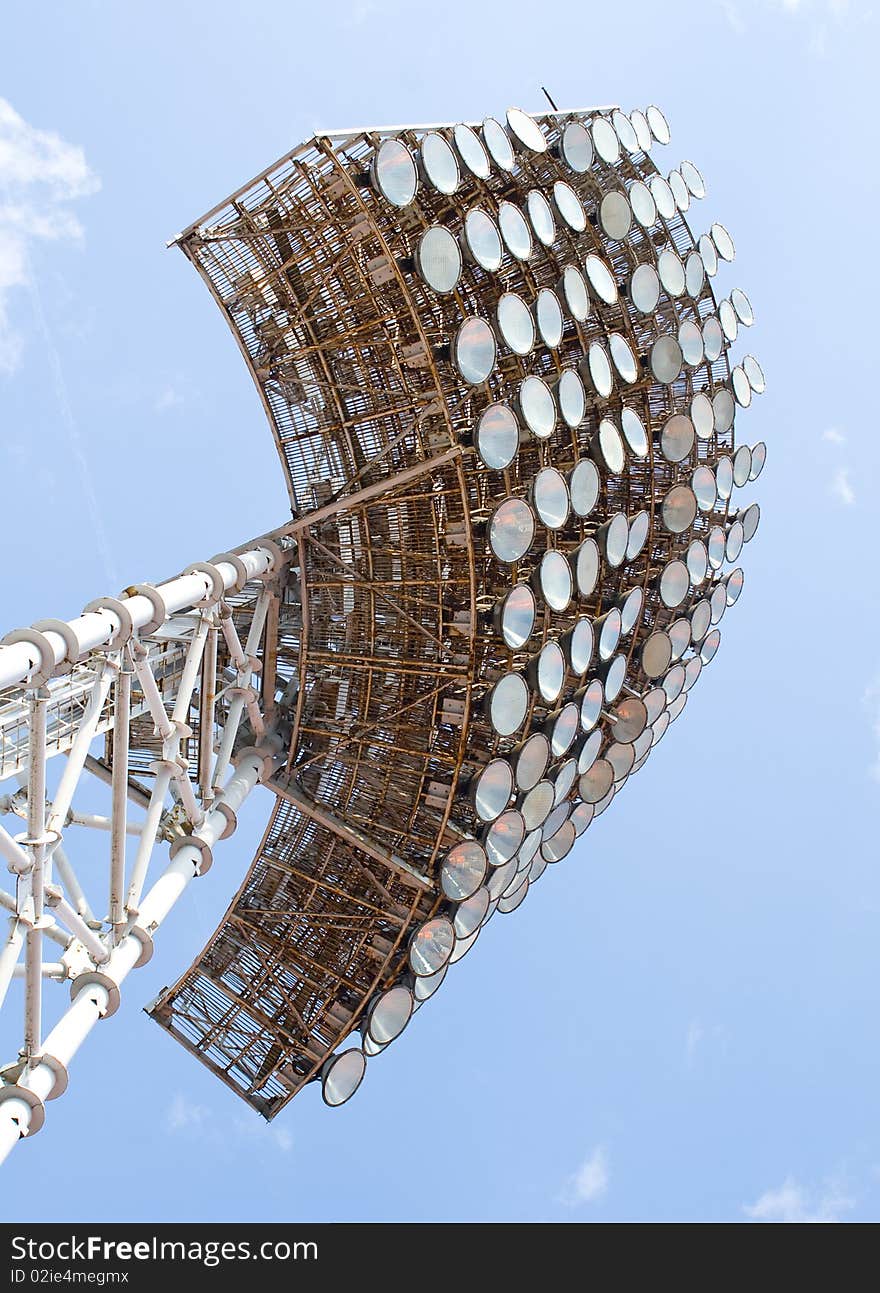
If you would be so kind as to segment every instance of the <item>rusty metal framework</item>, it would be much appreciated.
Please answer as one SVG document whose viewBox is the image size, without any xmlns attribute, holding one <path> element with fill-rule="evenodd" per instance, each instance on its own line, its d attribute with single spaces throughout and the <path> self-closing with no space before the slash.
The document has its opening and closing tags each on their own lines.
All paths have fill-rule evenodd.
<svg viewBox="0 0 880 1293">
<path fill-rule="evenodd" d="M 260 392 L 285 474 L 294 518 L 270 533 L 274 588 L 221 717 L 205 736 L 205 685 L 191 687 L 186 739 L 199 793 L 211 788 L 210 759 L 259 745 L 275 805 L 254 862 L 220 925 L 194 964 L 149 1007 L 154 1019 L 268 1119 L 305 1084 L 320 1077 L 326 1102 L 340 1104 L 356 1090 L 369 1058 L 395 1039 L 496 912 L 513 911 L 647 759 L 718 646 L 717 624 L 743 585 L 735 559 L 758 525 L 757 504 L 737 509 L 732 495 L 761 472 L 765 448 L 734 443 L 734 416 L 765 383 L 755 358 L 733 364 L 729 350 L 753 313 L 739 288 L 719 302 L 710 281 L 734 247 L 721 224 L 695 237 L 684 214 L 704 193 L 702 176 L 690 161 L 663 177 L 651 157 L 669 138 L 664 116 L 609 108 L 455 125 L 322 134 L 290 153 L 174 239 L 201 274 L 228 321 Z M 131 710 L 127 780 L 161 776 L 162 717 L 144 701 Z M 255 603 L 234 603 L 218 586 L 207 636 L 230 611 L 246 637 Z M 41 1049 L 38 1036 L 7 1076 L 6 1096 L 18 1099 Z M 166 836 L 197 834 L 198 803 L 161 820 Z M 34 647 L 31 672 L 12 690 L 14 703 L 29 704 L 42 660 Z M 105 940 L 109 948 L 134 922 L 117 904 Z M 167 706 L 178 696 L 184 657 L 165 671 Z M 112 776 L 115 742 L 108 736 L 103 763 Z"/>
</svg>

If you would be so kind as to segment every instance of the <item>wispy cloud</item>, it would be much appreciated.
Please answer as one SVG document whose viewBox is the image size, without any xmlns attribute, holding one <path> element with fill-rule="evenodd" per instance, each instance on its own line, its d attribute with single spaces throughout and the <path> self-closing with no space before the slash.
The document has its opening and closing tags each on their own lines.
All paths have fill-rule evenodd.
<svg viewBox="0 0 880 1293">
<path fill-rule="evenodd" d="M 744 33 L 746 29 L 746 25 L 742 10 L 739 5 L 732 0 L 720 0 L 720 8 L 726 19 L 728 24 L 733 31 L 740 35 Z"/>
<path fill-rule="evenodd" d="M 81 240 L 83 233 L 82 227 L 70 203 L 96 192 L 101 183 L 88 164 L 82 149 L 63 140 L 58 134 L 32 126 L 4 99 L 0 98 L 0 370 L 11 374 L 19 364 L 22 351 L 22 338 L 11 317 L 10 293 L 30 283 L 29 255 L 32 245 L 44 241 L 68 242 Z"/>
<path fill-rule="evenodd" d="M 291 1151 L 294 1143 L 291 1133 L 285 1127 L 267 1123 L 256 1117 L 250 1118 L 222 1119 L 210 1108 L 192 1101 L 179 1091 L 174 1096 L 166 1114 L 166 1128 L 170 1133 L 203 1140 L 211 1144 L 229 1143 L 231 1130 L 233 1140 L 265 1143 L 285 1154 Z"/>
<path fill-rule="evenodd" d="M 813 1201 L 808 1192 L 794 1177 L 788 1176 L 779 1188 L 767 1190 L 752 1205 L 743 1205 L 743 1213 L 756 1222 L 793 1223 L 830 1223 L 839 1222 L 845 1213 L 855 1207 L 855 1200 L 847 1194 L 839 1182 L 829 1180 Z"/>
<path fill-rule="evenodd" d="M 158 413 L 163 413 L 173 408 L 181 406 L 185 403 L 184 395 L 171 384 L 167 384 L 160 392 L 157 396 L 154 402 L 154 410 Z"/>
<path fill-rule="evenodd" d="M 176 1093 L 166 1115 L 166 1123 L 170 1131 L 177 1131 L 187 1128 L 200 1128 L 210 1119 L 210 1110 L 206 1107 L 190 1101 L 181 1093 Z"/>
<path fill-rule="evenodd" d="M 607 1150 L 600 1144 L 590 1154 L 566 1183 L 561 1197 L 563 1203 L 570 1207 L 596 1202 L 602 1198 L 607 1192 L 609 1181 L 609 1170 Z"/>
<path fill-rule="evenodd" d="M 821 436 L 822 440 L 835 445 L 842 445 L 846 443 L 846 437 L 837 427 L 830 427 L 823 431 Z"/>
<path fill-rule="evenodd" d="M 850 472 L 848 467 L 840 467 L 835 472 L 831 480 L 830 489 L 832 496 L 845 506 L 850 507 L 855 505 L 856 497 L 850 481 Z"/>
</svg>

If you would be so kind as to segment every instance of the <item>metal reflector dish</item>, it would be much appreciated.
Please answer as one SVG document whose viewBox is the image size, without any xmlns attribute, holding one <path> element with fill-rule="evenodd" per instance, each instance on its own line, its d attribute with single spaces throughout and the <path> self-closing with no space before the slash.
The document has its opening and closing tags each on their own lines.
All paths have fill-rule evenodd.
<svg viewBox="0 0 880 1293">
<path fill-rule="evenodd" d="M 484 919 L 490 903 L 490 894 L 488 888 L 484 886 L 469 898 L 458 905 L 453 918 L 453 922 L 456 940 L 466 939 L 478 929 Z"/>
<path fill-rule="evenodd" d="M 570 507 L 569 494 L 565 480 L 559 471 L 552 467 L 542 468 L 535 478 L 532 487 L 532 500 L 539 519 L 548 529 L 555 530 L 564 526 L 568 519 Z"/>
<path fill-rule="evenodd" d="M 683 213 L 689 209 L 690 203 L 690 193 L 681 174 L 678 170 L 674 169 L 669 173 L 667 178 L 674 197 L 677 208 Z"/>
<path fill-rule="evenodd" d="M 731 496 L 734 484 L 733 460 L 727 455 L 723 455 L 717 461 L 715 471 L 717 493 L 719 498 L 726 502 Z"/>
<path fill-rule="evenodd" d="M 625 194 L 619 190 L 612 190 L 603 197 L 599 206 L 599 223 L 604 233 L 613 241 L 620 241 L 626 238 L 632 226 L 632 210 Z"/>
<path fill-rule="evenodd" d="M 513 881 L 518 872 L 518 857 L 512 857 L 497 867 L 490 875 L 488 885 L 492 901 L 496 902 Z"/>
<path fill-rule="evenodd" d="M 583 675 L 589 666 L 592 657 L 594 645 L 594 632 L 592 622 L 585 617 L 580 617 L 571 630 L 564 634 L 560 640 L 573 673 L 577 676 Z"/>
<path fill-rule="evenodd" d="M 529 701 L 528 686 L 520 673 L 511 672 L 503 675 L 490 690 L 488 704 L 490 721 L 496 732 L 502 736 L 512 735 L 522 725 L 527 712 Z"/>
<path fill-rule="evenodd" d="M 541 128 L 535 120 L 521 109 L 516 107 L 512 107 L 507 110 L 506 116 L 507 124 L 516 141 L 523 149 L 536 153 L 546 152 L 548 144 Z"/>
<path fill-rule="evenodd" d="M 596 760 L 588 770 L 579 778 L 578 793 L 585 802 L 595 805 L 607 794 L 613 784 L 614 778 L 614 769 L 606 759 L 602 758 Z"/>
<path fill-rule="evenodd" d="M 710 530 L 707 546 L 708 562 L 712 570 L 718 570 L 723 563 L 726 550 L 726 537 L 724 529 L 720 525 L 715 525 Z"/>
<path fill-rule="evenodd" d="M 488 272 L 495 272 L 500 268 L 503 257 L 503 247 L 498 229 L 491 217 L 480 208 L 474 208 L 466 214 L 464 225 L 465 245 L 473 261 Z"/>
<path fill-rule="evenodd" d="M 569 122 L 563 132 L 560 145 L 561 154 L 564 161 L 571 170 L 578 174 L 586 173 L 589 169 L 593 159 L 593 148 L 589 133 L 585 127 L 579 122 Z"/>
<path fill-rule="evenodd" d="M 576 839 L 576 831 L 570 820 L 566 820 L 554 834 L 541 845 L 541 856 L 544 861 L 551 864 L 561 861 L 571 851 Z"/>
<path fill-rule="evenodd" d="M 535 309 L 535 313 L 539 333 L 545 345 L 551 349 L 557 348 L 561 343 L 563 332 L 563 319 L 561 307 L 555 294 L 550 288 L 542 288 L 538 294 Z"/>
<path fill-rule="evenodd" d="M 665 220 L 671 220 L 676 215 L 676 207 L 672 191 L 668 183 L 660 174 L 652 176 L 649 182 L 650 191 L 660 215 Z"/>
<path fill-rule="evenodd" d="M 664 710 L 667 703 L 665 694 L 662 688 L 658 687 L 654 687 L 644 695 L 643 699 L 647 712 L 649 725 L 655 724 L 657 719 Z"/>
<path fill-rule="evenodd" d="M 704 393 L 697 393 L 691 402 L 690 413 L 696 434 L 699 439 L 704 441 L 709 439 L 714 431 L 715 425 L 714 409 L 711 400 Z"/>
<path fill-rule="evenodd" d="M 516 456 L 519 444 L 519 428 L 516 418 L 509 406 L 502 403 L 493 403 L 486 408 L 480 418 L 475 435 L 475 446 L 485 466 L 493 470 L 504 470 L 511 464 Z"/>
<path fill-rule="evenodd" d="M 687 566 L 683 561 L 676 559 L 666 565 L 661 574 L 660 583 L 660 594 L 663 604 L 670 609 L 678 607 L 684 600 L 687 594 L 690 583 Z"/>
<path fill-rule="evenodd" d="M 619 609 L 615 607 L 610 609 L 607 613 L 595 621 L 594 628 L 598 636 L 598 652 L 600 661 L 606 662 L 611 659 L 617 648 L 622 629 L 622 617 Z"/>
<path fill-rule="evenodd" d="M 752 452 L 748 445 L 742 444 L 737 449 L 733 461 L 733 482 L 736 487 L 743 487 L 749 480 L 752 464 Z"/>
<path fill-rule="evenodd" d="M 692 320 L 685 320 L 679 327 L 677 336 L 682 352 L 684 363 L 691 368 L 700 364 L 704 357 L 704 346 L 703 335 L 699 327 Z"/>
<path fill-rule="evenodd" d="M 535 519 L 531 508 L 522 499 L 510 498 L 503 501 L 495 510 L 490 519 L 488 530 L 489 542 L 493 553 L 498 560 L 506 564 L 513 564 L 523 557 L 533 542 L 535 531 Z"/>
<path fill-rule="evenodd" d="M 672 647 L 672 660 L 678 660 L 690 644 L 691 640 L 691 628 L 689 620 L 683 617 L 674 621 L 667 630 Z"/>
<path fill-rule="evenodd" d="M 641 151 L 646 154 L 649 152 L 653 142 L 652 134 L 645 113 L 639 110 L 635 110 L 630 113 L 630 118 L 638 140 Z"/>
<path fill-rule="evenodd" d="M 731 606 L 735 604 L 741 594 L 744 582 L 744 573 L 742 568 L 737 568 L 730 573 L 725 582 L 727 601 L 727 605 Z"/>
<path fill-rule="evenodd" d="M 533 592 L 527 584 L 517 584 L 510 591 L 496 609 L 497 626 L 506 644 L 513 650 L 520 650 L 528 641 L 535 625 L 536 604 Z"/>
<path fill-rule="evenodd" d="M 598 458 L 612 475 L 622 473 L 626 464 L 625 454 L 621 435 L 614 423 L 608 419 L 603 419 L 599 426 L 595 446 Z"/>
<path fill-rule="evenodd" d="M 452 950 L 454 939 L 454 929 L 451 921 L 444 916 L 437 916 L 423 923 L 413 932 L 409 942 L 408 957 L 410 967 L 417 976 L 435 974 L 446 963 Z"/>
<path fill-rule="evenodd" d="M 612 728 L 615 741 L 621 743 L 632 743 L 641 735 L 648 723 L 648 712 L 644 701 L 637 697 L 627 697 L 616 706 L 612 716 L 614 721 Z"/>
<path fill-rule="evenodd" d="M 757 503 L 753 503 L 743 512 L 739 514 L 737 518 L 742 522 L 745 542 L 750 542 L 757 530 L 760 519 L 760 508 Z"/>
<path fill-rule="evenodd" d="M 449 959 L 449 964 L 454 964 L 461 960 L 471 949 L 474 945 L 480 933 L 480 926 L 466 938 L 457 939 Z"/>
<path fill-rule="evenodd" d="M 557 713 L 549 727 L 552 753 L 555 758 L 561 757 L 568 751 L 574 741 L 579 729 L 579 706 L 573 702 L 569 702 Z"/>
<path fill-rule="evenodd" d="M 487 828 L 483 841 L 490 865 L 497 868 L 512 859 L 525 837 L 526 829 L 522 815 L 517 809 L 509 809 Z"/>
<path fill-rule="evenodd" d="M 744 541 L 744 528 L 741 522 L 735 520 L 728 531 L 725 547 L 725 556 L 726 560 L 733 562 L 737 560 L 741 552 Z"/>
<path fill-rule="evenodd" d="M 643 423 L 637 412 L 629 406 L 623 406 L 621 413 L 621 423 L 623 434 L 630 449 L 638 458 L 643 459 L 648 456 L 648 440 L 646 431 Z"/>
<path fill-rule="evenodd" d="M 582 729 L 586 732 L 592 730 L 599 718 L 604 700 L 604 690 L 600 680 L 594 678 L 580 694 L 580 720 Z"/>
<path fill-rule="evenodd" d="M 499 901 L 497 910 L 503 914 L 510 914 L 522 903 L 527 894 L 529 886 L 529 878 L 526 876 L 515 891 L 509 895 L 504 895 Z"/>
<path fill-rule="evenodd" d="M 720 258 L 731 263 L 735 257 L 735 248 L 732 238 L 724 226 L 716 222 L 711 226 L 710 235 L 714 243 Z"/>
<path fill-rule="evenodd" d="M 764 442 L 758 442 L 752 449 L 752 464 L 749 476 L 749 481 L 755 481 L 763 470 L 766 460 L 766 446 Z"/>
<path fill-rule="evenodd" d="M 633 273 L 630 282 L 630 298 L 635 308 L 641 313 L 648 315 L 653 313 L 659 301 L 660 291 L 660 278 L 652 265 L 642 264 L 637 267 Z"/>
<path fill-rule="evenodd" d="M 516 786 L 519 791 L 530 791 L 544 776 L 550 761 L 551 753 L 550 743 L 545 735 L 534 732 L 519 748 L 512 757 Z"/>
<path fill-rule="evenodd" d="M 573 583 L 571 567 L 563 554 L 554 550 L 548 550 L 543 554 L 536 569 L 537 581 L 541 596 L 550 609 L 559 612 L 566 610 L 571 601 L 573 593 Z"/>
<path fill-rule="evenodd" d="M 494 162 L 503 170 L 509 172 L 513 170 L 515 162 L 514 150 L 506 131 L 502 125 L 494 118 L 488 117 L 483 121 L 482 130 L 483 141 Z"/>
<path fill-rule="evenodd" d="M 471 896 L 483 884 L 488 866 L 486 851 L 476 840 L 464 840 L 452 847 L 447 854 L 441 866 L 440 875 L 441 889 L 445 896 L 454 901 L 461 901 Z"/>
<path fill-rule="evenodd" d="M 583 421 L 586 409 L 585 394 L 583 384 L 577 372 L 573 369 L 565 369 L 560 376 L 556 388 L 556 396 L 563 419 L 570 428 L 577 428 Z"/>
<path fill-rule="evenodd" d="M 558 643 L 551 641 L 546 643 L 533 663 L 535 671 L 536 685 L 543 700 L 548 703 L 556 702 L 561 692 L 565 678 L 566 668 L 564 655 Z"/>
<path fill-rule="evenodd" d="M 683 360 L 681 348 L 676 337 L 671 335 L 665 335 L 658 338 L 653 344 L 650 354 L 650 361 L 651 369 L 657 381 L 666 385 L 671 385 L 680 376 Z"/>
<path fill-rule="evenodd" d="M 602 345 L 598 342 L 592 342 L 589 347 L 586 360 L 581 363 L 581 371 L 584 377 L 588 379 L 592 387 L 601 397 L 606 398 L 610 396 L 613 389 L 614 381 L 610 362 L 607 353 Z"/>
<path fill-rule="evenodd" d="M 607 667 L 604 683 L 604 698 L 606 703 L 611 703 L 617 698 L 623 686 L 627 669 L 627 657 L 622 653 L 615 656 Z"/>
<path fill-rule="evenodd" d="M 559 284 L 559 287 L 567 308 L 572 317 L 579 322 L 584 322 L 590 314 L 590 300 L 586 283 L 583 276 L 577 267 L 570 265 L 564 268 Z"/>
<path fill-rule="evenodd" d="M 723 581 L 715 586 L 710 598 L 711 620 L 712 625 L 717 624 L 722 620 L 727 608 L 727 589 Z"/>
<path fill-rule="evenodd" d="M 700 540 L 696 539 L 689 544 L 686 556 L 686 564 L 691 583 L 697 588 L 706 578 L 708 567 L 708 557 L 706 545 Z"/>
<path fill-rule="evenodd" d="M 527 831 L 534 831 L 542 826 L 554 806 L 554 786 L 549 780 L 542 780 L 522 797 L 519 806 Z"/>
<path fill-rule="evenodd" d="M 503 241 L 513 257 L 521 261 L 526 261 L 532 256 L 533 244 L 529 227 L 521 211 L 510 201 L 505 200 L 500 203 L 498 213 L 498 221 Z"/>
<path fill-rule="evenodd" d="M 615 165 L 619 159 L 620 153 L 620 146 L 617 134 L 610 122 L 602 117 L 596 117 L 592 123 L 592 136 L 593 144 L 596 154 L 601 160 L 610 165 Z"/>
<path fill-rule="evenodd" d="M 453 138 L 460 157 L 468 171 L 479 179 L 487 179 L 490 174 L 490 165 L 488 156 L 479 138 L 473 130 L 465 124 L 459 123 L 453 128 Z"/>
<path fill-rule="evenodd" d="M 423 137 L 421 144 L 421 158 L 423 174 L 429 183 L 440 192 L 447 195 L 453 194 L 459 186 L 460 174 L 457 160 L 451 147 L 443 136 L 435 132 L 430 132 Z"/>
<path fill-rule="evenodd" d="M 382 1053 L 386 1046 L 375 1042 L 366 1031 L 362 1031 L 362 1037 L 361 1044 L 365 1056 L 369 1058 Z M 414 1002 L 414 1011 L 419 1003 Z"/>
<path fill-rule="evenodd" d="M 717 251 L 713 242 L 709 235 L 702 235 L 698 241 L 698 247 L 699 253 L 707 274 L 711 277 L 717 273 L 718 267 L 718 256 Z"/>
<path fill-rule="evenodd" d="M 658 214 L 656 205 L 648 187 L 642 181 L 636 180 L 629 189 L 629 201 L 634 217 L 643 228 L 649 229 L 656 223 Z"/>
<path fill-rule="evenodd" d="M 686 290 L 689 296 L 696 299 L 701 295 L 705 282 L 706 275 L 702 259 L 697 251 L 688 254 L 685 264 L 685 276 Z"/>
<path fill-rule="evenodd" d="M 609 335 L 608 342 L 612 360 L 619 375 L 626 384 L 632 384 L 637 381 L 639 374 L 638 363 L 627 341 L 621 334 L 614 332 Z"/>
<path fill-rule="evenodd" d="M 555 221 L 549 204 L 541 191 L 537 189 L 531 189 L 527 195 L 526 204 L 527 213 L 536 237 L 546 247 L 552 246 L 556 235 Z"/>
<path fill-rule="evenodd" d="M 396 1039 L 405 1028 L 411 1017 L 413 1009 L 413 997 L 409 989 L 401 985 L 395 985 L 375 998 L 368 1010 L 366 1020 L 368 1034 L 377 1045 L 384 1046 Z"/>
<path fill-rule="evenodd" d="M 588 735 L 584 741 L 578 755 L 578 771 L 581 776 L 592 766 L 598 756 L 604 738 L 602 730 L 597 728 Z M 601 686 L 599 686 L 601 707 Z"/>
<path fill-rule="evenodd" d="M 621 110 L 617 109 L 612 114 L 612 124 L 618 136 L 621 146 L 628 152 L 633 154 L 639 151 L 639 141 L 635 130 L 629 118 Z"/>
<path fill-rule="evenodd" d="M 598 546 L 594 539 L 588 538 L 577 548 L 571 561 L 577 589 L 580 596 L 589 597 L 594 591 L 598 577 L 600 558 Z"/>
<path fill-rule="evenodd" d="M 684 485 L 675 485 L 664 497 L 662 505 L 662 517 L 665 528 L 670 532 L 676 534 L 681 533 L 692 525 L 697 513 L 697 501 L 692 489 Z"/>
<path fill-rule="evenodd" d="M 755 393 L 760 394 L 764 392 L 766 388 L 766 381 L 763 370 L 755 357 L 751 355 L 746 355 L 742 361 L 742 365 L 752 389 Z"/>
<path fill-rule="evenodd" d="M 650 517 L 647 511 L 641 511 L 632 518 L 629 524 L 629 533 L 626 552 L 626 561 L 634 561 L 641 551 L 647 539 L 650 528 Z"/>
<path fill-rule="evenodd" d="M 577 767 L 577 759 L 569 758 L 551 773 L 550 779 L 554 787 L 554 813 L 562 810 L 563 802 L 567 797 L 573 786 L 578 774 Z M 545 831 L 548 836 L 552 831 Z"/>
<path fill-rule="evenodd" d="M 690 418 L 683 414 L 674 414 L 664 424 L 661 434 L 661 450 L 667 461 L 674 463 L 681 462 L 691 454 L 694 446 L 695 435 L 694 426 Z"/>
<path fill-rule="evenodd" d="M 614 304 L 618 298 L 618 292 L 615 279 L 605 263 L 598 256 L 591 254 L 586 257 L 584 266 L 589 284 L 600 300 L 607 304 Z"/>
<path fill-rule="evenodd" d="M 486 321 L 477 317 L 470 317 L 463 322 L 456 333 L 453 349 L 454 362 L 462 378 L 470 385 L 479 385 L 486 381 L 495 366 L 497 349 L 494 333 Z"/>
<path fill-rule="evenodd" d="M 689 660 L 685 666 L 685 679 L 684 690 L 689 691 L 699 677 L 702 670 L 702 662 L 699 656 L 694 656 Z"/>
<path fill-rule="evenodd" d="M 700 658 L 704 666 L 707 665 L 714 657 L 720 644 L 721 636 L 719 629 L 713 629 L 706 637 L 700 648 Z"/>
<path fill-rule="evenodd" d="M 674 249 L 666 248 L 658 255 L 657 269 L 661 285 L 668 295 L 674 298 L 681 296 L 685 290 L 685 273 L 684 266 Z"/>
<path fill-rule="evenodd" d="M 519 389 L 518 400 L 521 413 L 526 424 L 534 436 L 539 439 L 547 439 L 556 427 L 556 409 L 552 394 L 548 386 L 541 378 L 531 375 L 523 380 Z"/>
<path fill-rule="evenodd" d="M 491 759 L 480 773 L 475 776 L 473 788 L 473 801 L 478 818 L 484 822 L 490 822 L 500 815 L 509 802 L 513 789 L 513 773 L 506 759 Z"/>
<path fill-rule="evenodd" d="M 624 562 L 629 536 L 629 523 L 625 513 L 617 512 L 599 528 L 598 535 L 606 560 L 611 567 L 616 568 Z"/>
<path fill-rule="evenodd" d="M 651 633 L 643 644 L 641 658 L 642 668 L 648 678 L 656 678 L 665 673 L 670 664 L 672 656 L 672 648 L 668 634 L 662 630 Z"/>
<path fill-rule="evenodd" d="M 621 636 L 627 636 L 635 626 L 641 615 L 644 603 L 644 594 L 641 587 L 633 587 L 625 596 L 620 606 L 621 614 Z"/>
<path fill-rule="evenodd" d="M 646 116 L 652 135 L 657 142 L 663 145 L 669 144 L 671 136 L 668 123 L 663 113 L 658 107 L 652 105 L 647 108 Z"/>
<path fill-rule="evenodd" d="M 418 184 L 418 178 L 415 164 L 409 151 L 398 139 L 385 139 L 380 145 L 371 163 L 371 177 L 374 188 L 392 205 L 401 208 L 409 205 L 414 199 Z"/>
<path fill-rule="evenodd" d="M 424 282 L 438 294 L 447 294 L 455 289 L 459 281 L 462 270 L 462 258 L 459 246 L 453 235 L 444 226 L 432 226 L 421 235 L 416 246 L 415 258 L 417 270 Z"/>
<path fill-rule="evenodd" d="M 330 1057 L 321 1068 L 322 1095 L 325 1103 L 333 1108 L 343 1104 L 354 1095 L 363 1079 L 366 1069 L 366 1059 L 362 1050 L 358 1048 L 353 1048 Z"/>
<path fill-rule="evenodd" d="M 717 488 L 715 475 L 711 468 L 704 465 L 697 468 L 692 474 L 691 483 L 699 510 L 705 513 L 711 512 L 714 508 L 717 496 Z"/>
<path fill-rule="evenodd" d="M 704 598 L 697 602 L 691 612 L 690 618 L 692 639 L 694 643 L 700 642 L 708 631 L 711 621 L 711 608 L 709 600 Z"/>
<path fill-rule="evenodd" d="M 569 820 L 575 830 L 576 836 L 580 836 L 588 827 L 592 819 L 594 810 L 593 805 L 581 802 L 577 804 Z"/>
<path fill-rule="evenodd" d="M 535 341 L 535 327 L 531 313 L 522 298 L 515 293 L 507 292 L 500 297 L 497 308 L 497 322 L 499 331 L 504 341 L 515 354 L 525 356 L 532 352 Z"/>
<path fill-rule="evenodd" d="M 627 777 L 632 769 L 635 759 L 634 747 L 631 743 L 625 743 L 615 740 L 607 749 L 604 757 L 612 765 L 615 783 L 621 781 Z"/>
<path fill-rule="evenodd" d="M 703 323 L 703 345 L 706 359 L 710 362 L 715 362 L 721 355 L 725 347 L 724 335 L 720 324 L 714 316 L 709 316 Z"/>
<path fill-rule="evenodd" d="M 412 991 L 416 1002 L 420 1003 L 430 998 L 442 984 L 452 960 L 451 956 L 449 961 L 443 965 L 441 969 L 432 975 L 412 977 Z"/>
</svg>

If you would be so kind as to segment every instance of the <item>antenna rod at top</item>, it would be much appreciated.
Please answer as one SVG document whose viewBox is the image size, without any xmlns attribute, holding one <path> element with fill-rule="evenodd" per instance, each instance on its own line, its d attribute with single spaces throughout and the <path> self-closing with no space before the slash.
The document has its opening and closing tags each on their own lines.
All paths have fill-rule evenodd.
<svg viewBox="0 0 880 1293">
<path fill-rule="evenodd" d="M 543 93 L 547 99 L 551 106 L 554 111 L 558 111 L 557 105 L 554 101 L 546 88 L 542 86 L 541 88 Z"/>
</svg>

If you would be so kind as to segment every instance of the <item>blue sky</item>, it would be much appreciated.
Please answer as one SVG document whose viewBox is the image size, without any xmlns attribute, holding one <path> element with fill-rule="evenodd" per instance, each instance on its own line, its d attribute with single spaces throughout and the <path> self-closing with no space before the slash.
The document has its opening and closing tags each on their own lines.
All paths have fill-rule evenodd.
<svg viewBox="0 0 880 1293">
<path fill-rule="evenodd" d="M 156 580 L 284 521 L 287 503 L 269 432 L 233 340 L 196 274 L 164 240 L 319 126 L 481 118 L 513 104 L 540 109 L 545 83 L 561 107 L 662 105 L 673 129 L 662 167 L 690 156 L 706 175 L 710 195 L 691 212 L 701 231 L 720 218 L 735 237 L 738 258 L 715 283 L 748 291 L 758 319 L 746 341 L 766 370 L 769 391 L 740 419 L 740 435 L 769 443 L 768 469 L 752 491 L 764 510 L 760 534 L 746 551 L 744 596 L 724 620 L 722 649 L 649 764 L 514 915 L 496 919 L 400 1041 L 372 1063 L 355 1101 L 330 1112 L 312 1087 L 267 1128 L 139 1010 L 199 949 L 250 858 L 269 800 L 252 803 L 236 840 L 167 924 L 153 962 L 127 982 L 119 1015 L 96 1030 L 72 1069 L 70 1094 L 50 1108 L 46 1129 L 8 1162 L 3 1211 L 9 1220 L 880 1220 L 877 807 L 880 796 L 880 657 L 874 556 L 878 446 L 870 383 L 878 274 L 869 237 L 877 206 L 875 98 L 878 18 L 862 0 L 750 0 L 562 6 L 541 26 L 533 5 L 449 2 L 433 20 L 401 0 L 361 0 L 301 12 L 291 4 L 51 3 L 6 13 L 0 67 L 0 283 L 0 473 L 5 628 L 78 611 L 87 600 L 139 580 Z"/>
</svg>

